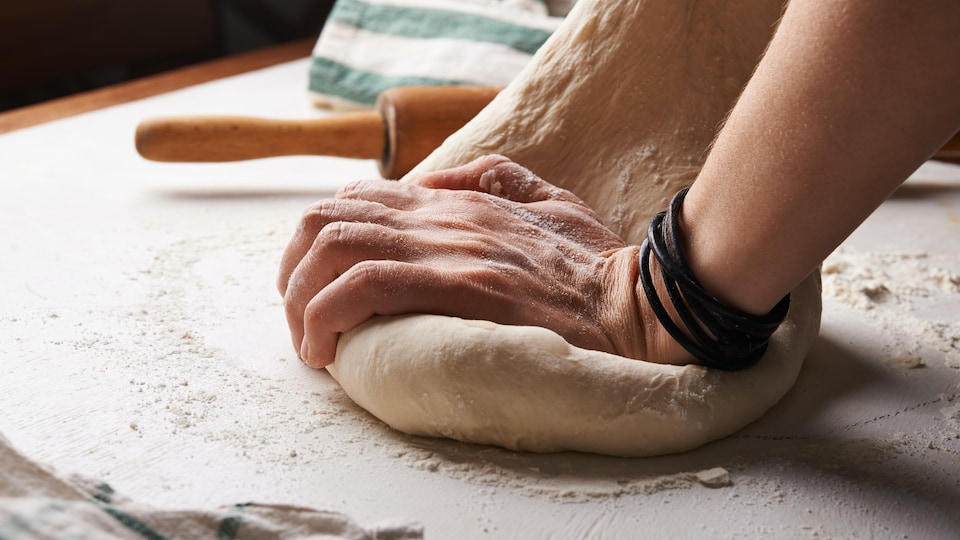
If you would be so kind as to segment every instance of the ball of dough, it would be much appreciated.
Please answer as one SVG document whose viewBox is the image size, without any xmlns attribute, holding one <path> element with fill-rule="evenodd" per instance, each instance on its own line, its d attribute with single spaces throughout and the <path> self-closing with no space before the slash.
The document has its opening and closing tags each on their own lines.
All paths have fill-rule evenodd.
<svg viewBox="0 0 960 540">
<path fill-rule="evenodd" d="M 579 451 L 633 457 L 682 452 L 733 433 L 760 417 L 789 390 L 818 331 L 821 305 L 818 273 L 807 278 L 793 293 L 790 313 L 773 337 L 764 359 L 749 369 L 734 372 L 714 370 L 698 366 L 672 366 L 641 361 L 575 347 L 550 330 L 431 315 L 412 315 L 374 318 L 340 338 L 336 361 L 326 368 L 355 402 L 394 428 L 409 434 L 448 438 L 534 452 Z"/>
</svg>

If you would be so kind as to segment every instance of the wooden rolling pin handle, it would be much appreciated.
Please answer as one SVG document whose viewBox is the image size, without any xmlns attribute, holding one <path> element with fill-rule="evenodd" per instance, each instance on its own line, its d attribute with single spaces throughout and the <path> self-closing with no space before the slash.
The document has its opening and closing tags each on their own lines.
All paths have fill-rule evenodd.
<svg viewBox="0 0 960 540">
<path fill-rule="evenodd" d="M 342 157 L 380 160 L 384 154 L 384 126 L 380 114 L 375 112 L 360 112 L 308 120 L 286 120 L 266 119 L 237 116 L 197 116 L 167 117 L 144 120 L 137 128 L 135 138 L 136 148 L 143 157 L 157 161 L 198 162 L 218 162 L 244 160 L 287 155 L 326 155 Z"/>
<path fill-rule="evenodd" d="M 143 157 L 157 161 L 200 162 L 222 162 L 290 155 L 319 155 L 378 160 L 381 174 L 386 178 L 396 179 L 404 175 L 433 151 L 450 135 L 462 127 L 495 97 L 500 89 L 491 87 L 442 86 L 438 87 L 406 87 L 387 90 L 379 96 L 376 111 L 343 114 L 312 120 L 279 120 L 234 116 L 190 116 L 147 119 L 137 127 L 135 138 L 136 148 Z"/>
<path fill-rule="evenodd" d="M 386 147 L 379 165 L 381 175 L 388 179 L 398 179 L 408 172 L 443 143 L 446 138 L 461 128 L 475 116 L 496 96 L 500 89 L 495 87 L 436 86 L 432 87 L 406 87 L 389 89 L 380 94 L 376 106 L 384 121 L 386 128 Z"/>
</svg>

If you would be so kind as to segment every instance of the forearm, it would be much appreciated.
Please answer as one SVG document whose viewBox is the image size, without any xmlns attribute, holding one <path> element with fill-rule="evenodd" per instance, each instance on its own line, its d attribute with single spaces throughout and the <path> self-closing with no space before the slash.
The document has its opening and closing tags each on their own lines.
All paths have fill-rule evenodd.
<svg viewBox="0 0 960 540">
<path fill-rule="evenodd" d="M 702 171 L 686 199 L 682 222 L 690 266 L 706 288 L 722 299 L 749 312 L 764 313 L 799 282 L 868 216 L 903 180 L 955 132 L 960 122 L 960 72 L 956 68 L 960 52 L 960 3 L 951 0 L 918 2 L 825 0 L 793 0 L 765 56 L 718 137 Z"/>
</svg>

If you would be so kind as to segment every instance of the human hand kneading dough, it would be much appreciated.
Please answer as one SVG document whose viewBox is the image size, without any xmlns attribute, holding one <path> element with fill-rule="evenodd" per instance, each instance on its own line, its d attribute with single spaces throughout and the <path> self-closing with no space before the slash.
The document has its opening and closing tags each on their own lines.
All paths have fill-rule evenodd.
<svg viewBox="0 0 960 540">
<path fill-rule="evenodd" d="M 637 295 L 638 247 L 627 247 L 576 195 L 555 187 L 502 156 L 488 156 L 458 168 L 427 174 L 410 184 L 382 181 L 359 181 L 346 186 L 334 198 L 318 202 L 307 211 L 283 257 L 278 283 L 295 347 L 308 365 L 318 368 L 334 362 L 338 336 L 377 314 L 428 313 L 494 321 L 502 324 L 539 326 L 552 329 L 574 345 L 634 358 L 686 358 L 671 340 L 647 339 Z M 658 352 L 648 344 L 663 344 Z"/>
<path fill-rule="evenodd" d="M 789 308 L 789 295 L 881 203 L 960 128 L 960 70 L 954 69 L 960 45 L 960 4 L 952 1 L 853 3 L 836 0 L 791 0 L 765 53 L 726 118 L 688 192 L 678 191 L 664 219 L 651 221 L 645 246 L 654 246 L 650 255 L 623 244 L 581 200 L 499 157 L 483 157 L 466 166 L 423 175 L 415 184 L 356 183 L 309 211 L 283 259 L 280 282 L 295 345 L 310 366 L 323 366 L 333 361 L 337 336 L 376 314 L 430 313 L 549 328 L 578 346 L 656 362 L 686 363 L 692 360 L 721 369 L 744 369 L 756 363 Z M 556 126 L 599 125 L 596 109 L 581 103 L 600 100 L 618 117 L 623 112 L 678 111 L 670 94 L 620 93 L 632 99 L 610 109 L 602 96 L 612 88 L 631 87 L 620 80 L 627 65 L 617 65 L 617 71 L 587 72 L 580 91 L 598 91 L 590 100 L 573 93 L 568 107 L 537 108 L 516 116 L 509 106 L 528 93 L 539 103 L 555 101 L 515 87 L 553 87 L 536 78 L 507 88 L 480 116 L 478 143 L 463 142 L 478 134 L 464 129 L 444 144 L 457 159 L 428 163 L 428 169 L 459 164 L 463 156 L 488 151 L 487 134 L 503 131 L 495 121 L 500 113 L 510 124 L 554 131 L 512 137 L 504 152 L 547 173 L 553 181 L 598 201 L 597 210 L 635 215 L 630 206 L 662 197 L 654 189 L 648 198 L 644 191 L 669 163 L 633 168 L 637 178 L 602 169 L 602 159 L 583 159 L 576 170 L 543 141 L 564 140 L 578 158 L 623 139 L 635 145 L 621 149 L 625 159 L 641 162 L 670 135 L 651 131 L 646 145 L 613 120 L 607 137 L 590 131 L 565 132 Z M 615 52 L 647 50 L 632 43 L 656 35 L 630 30 Z M 675 81 L 685 99 L 701 99 L 700 84 Z M 682 16 L 680 4 L 635 3 Z M 536 116 L 559 111 L 564 122 Z M 559 62 L 564 53 L 542 56 L 541 60 Z M 622 168 L 621 155 L 605 161 Z M 567 68 L 544 69 L 544 77 Z M 695 113 L 690 125 L 704 123 Z"/>
</svg>

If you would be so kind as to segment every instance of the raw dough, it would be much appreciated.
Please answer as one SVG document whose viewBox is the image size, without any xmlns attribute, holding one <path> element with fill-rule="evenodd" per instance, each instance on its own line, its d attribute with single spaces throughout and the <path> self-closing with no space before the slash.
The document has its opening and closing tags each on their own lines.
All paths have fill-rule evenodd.
<svg viewBox="0 0 960 540">
<path fill-rule="evenodd" d="M 795 303 L 785 323 L 775 334 L 766 357 L 754 367 L 734 374 L 695 366 L 671 366 L 633 360 L 606 353 L 576 348 L 552 331 L 534 327 L 520 327 L 431 315 L 415 315 L 375 318 L 341 338 L 336 362 L 327 368 L 355 402 L 394 428 L 411 434 L 441 437 L 537 452 L 573 450 L 631 457 L 681 452 L 725 436 L 755 420 L 778 401 L 795 380 L 807 348 L 818 330 L 820 291 L 816 280 L 809 280 L 794 293 Z"/>
<path fill-rule="evenodd" d="M 819 275 L 815 273 L 793 292 L 791 311 L 759 364 L 742 372 L 727 372 L 654 364 L 572 347 L 550 330 L 423 315 L 374 319 L 341 337 L 335 363 L 328 368 L 352 399 L 393 427 L 406 432 L 541 452 L 576 450 L 624 456 L 642 456 L 684 451 L 729 434 L 758 418 L 790 389 L 819 328 L 820 302 Z M 501 153 L 584 199 L 625 242 L 640 243 L 651 215 L 666 207 L 669 197 L 695 178 L 714 133 L 753 69 L 781 13 L 780 2 L 670 0 L 581 0 L 554 36 L 541 49 L 527 68 L 473 121 L 449 139 L 411 174 L 460 165 L 486 153 Z"/>
<path fill-rule="evenodd" d="M 666 208 L 671 196 L 694 180 L 716 131 L 754 69 L 773 32 L 782 10 L 779 0 L 582 0 L 516 79 L 470 123 L 451 137 L 411 173 L 449 168 L 491 153 L 507 156 L 553 184 L 577 194 L 627 243 L 640 244 L 651 216 Z"/>
</svg>

